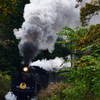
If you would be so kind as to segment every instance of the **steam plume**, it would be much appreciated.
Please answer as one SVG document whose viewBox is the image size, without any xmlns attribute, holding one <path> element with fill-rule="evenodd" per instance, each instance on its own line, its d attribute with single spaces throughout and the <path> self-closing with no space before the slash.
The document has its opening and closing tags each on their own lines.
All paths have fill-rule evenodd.
<svg viewBox="0 0 100 100">
<path fill-rule="evenodd" d="M 61 69 L 67 67 L 71 67 L 71 63 L 70 62 L 64 63 L 64 59 L 62 58 L 55 57 L 57 58 L 48 60 L 44 59 L 40 60 L 42 61 L 38 60 L 30 64 L 31 66 L 34 65 L 39 66 L 44 69 L 48 71 L 55 71 L 59 69 Z M 67 60 L 70 60 L 70 56 L 66 57 L 69 59 Z M 62 63 L 63 63 L 63 64 L 62 65 Z"/>
<path fill-rule="evenodd" d="M 57 38 L 57 35 L 56 37 L 55 33 L 60 31 L 64 26 L 68 26 L 73 28 L 80 24 L 79 21 L 79 8 L 75 8 L 76 0 L 30 0 L 30 3 L 25 5 L 24 12 L 23 16 L 25 20 L 23 23 L 21 28 L 17 30 L 18 29 L 14 29 L 14 34 L 16 37 L 16 38 L 21 40 L 18 46 L 21 54 L 24 58 L 24 63 L 25 61 L 28 63 L 33 56 L 33 59 L 38 52 L 38 50 L 43 50 L 48 49 L 50 53 L 54 50 L 54 44 Z M 32 56 L 31 54 L 32 52 Z M 29 60 L 27 61 L 25 60 Z"/>
<path fill-rule="evenodd" d="M 28 66 L 30 62 L 30 60 L 36 56 L 36 51 L 37 53 L 38 48 L 30 42 L 26 42 L 22 45 L 18 45 L 20 46 L 19 49 L 20 47 L 20 51 L 24 59 L 24 65 Z"/>
<path fill-rule="evenodd" d="M 91 0 L 83 0 L 83 2 L 78 5 L 81 5 L 77 8 L 75 8 L 76 2 L 77 4 L 76 0 L 30 0 L 30 3 L 25 5 L 24 12 L 23 16 L 25 21 L 23 23 L 20 29 L 14 29 L 14 34 L 16 37 L 16 38 L 21 40 L 18 47 L 21 54 L 24 58 L 24 62 L 27 61 L 25 62 L 29 63 L 31 59 L 35 57 L 39 50 L 43 50 L 48 49 L 48 50 L 51 54 L 54 49 L 54 44 L 57 39 L 57 36 L 54 34 L 62 30 L 62 27 L 68 26 L 66 27 L 74 28 L 81 25 L 80 22 L 79 18 L 80 16 L 80 7 L 86 6 L 85 5 L 86 2 L 90 3 Z M 95 22 L 95 18 L 92 20 L 90 20 L 90 24 L 94 24 L 91 22 Z M 29 53 L 29 57 L 28 55 Z"/>
</svg>

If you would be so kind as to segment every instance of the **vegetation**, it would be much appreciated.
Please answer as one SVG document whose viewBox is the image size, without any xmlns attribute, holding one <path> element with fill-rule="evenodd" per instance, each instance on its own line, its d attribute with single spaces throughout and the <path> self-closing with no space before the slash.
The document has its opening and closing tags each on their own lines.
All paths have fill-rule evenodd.
<svg viewBox="0 0 100 100">
<path fill-rule="evenodd" d="M 58 41 L 60 44 L 56 44 L 55 47 L 56 48 L 52 55 L 47 52 L 49 51 L 41 51 L 40 55 L 38 55 L 35 59 L 35 60 L 45 58 L 49 59 L 58 56 L 60 57 L 68 55 L 67 52 L 70 53 L 69 51 L 72 50 L 73 52 L 77 54 L 81 53 L 83 55 L 74 60 L 74 65 L 70 68 L 71 72 L 60 74 L 65 76 L 69 76 L 69 79 L 64 82 L 58 83 L 51 86 L 51 84 L 46 90 L 42 90 L 39 95 L 40 99 L 43 100 L 94 100 L 100 100 L 100 24 L 95 24 L 97 25 L 92 25 L 88 28 L 82 27 L 77 27 L 73 29 L 66 27 L 65 26 L 63 32 L 57 33 L 62 35 L 67 36 L 66 40 L 62 40 L 61 42 Z M 4 100 L 4 95 L 9 91 L 11 82 L 11 77 L 10 75 L 12 70 L 13 71 L 19 68 L 20 69 L 22 59 L 19 54 L 18 46 L 18 42 L 15 38 L 13 34 L 13 29 L 15 28 L 19 28 L 24 19 L 23 18 L 23 8 L 25 4 L 29 2 L 28 0 L 22 0 L 24 1 L 18 0 L 0 0 L 0 71 L 0 99 Z M 90 20 L 93 16 L 98 15 L 98 13 L 100 9 L 100 0 L 91 0 L 91 4 L 86 4 L 86 6 L 81 8 L 80 19 L 82 23 L 82 26 L 86 26 Z M 82 2 L 84 0 L 77 0 L 78 2 Z M 64 43 L 65 47 L 61 46 L 62 43 L 63 45 Z M 66 46 L 67 46 L 69 50 L 66 49 Z M 75 6 L 78 7 L 78 5 Z M 68 45 L 65 44 L 70 44 Z M 61 51 L 63 50 L 64 52 Z"/>
<path fill-rule="evenodd" d="M 100 100 L 100 78 L 99 80 L 100 74 L 100 45 L 98 39 L 100 38 L 98 35 L 98 37 L 95 35 L 100 34 L 99 28 L 100 30 L 100 25 L 98 24 L 96 25 L 91 25 L 89 29 L 87 28 L 81 28 L 77 27 L 74 29 L 73 29 L 66 27 L 63 29 L 65 30 L 57 34 L 61 34 L 67 36 L 67 42 L 72 42 L 73 44 L 68 46 L 68 48 L 72 48 L 73 52 L 77 53 L 77 52 L 81 51 L 83 54 L 84 55 L 80 58 L 74 59 L 74 63 L 75 62 L 71 68 L 67 68 L 66 70 L 71 70 L 71 72 L 64 73 L 61 75 L 68 76 L 69 76 L 69 79 L 64 83 L 60 83 L 56 85 L 56 83 L 54 86 L 48 87 L 46 91 L 42 91 L 39 95 L 40 99 L 43 100 L 68 100 L 66 99 L 71 100 Z M 61 43 L 66 43 L 66 39 L 65 41 L 61 41 Z M 43 97 L 43 93 L 48 94 L 44 96 Z M 91 38 L 93 38 L 92 40 L 91 42 Z M 94 39 L 96 40 L 93 40 Z"/>
<path fill-rule="evenodd" d="M 66 30 L 59 33 L 60 34 L 65 35 L 67 36 L 67 42 L 73 42 L 73 44 L 68 46 L 69 48 L 73 48 L 73 52 L 77 52 L 81 51 L 83 52 L 83 56 L 74 60 L 75 62 L 71 68 L 67 68 L 66 70 L 70 70 L 72 71 L 65 73 L 63 73 L 60 75 L 69 76 L 69 79 L 64 83 L 60 83 L 56 85 L 56 83 L 54 86 L 48 87 L 46 91 L 43 92 L 43 90 L 39 95 L 41 100 L 76 100 L 100 100 L 100 78 L 99 80 L 100 74 L 100 45 L 98 39 L 99 39 L 99 35 L 95 41 L 90 41 L 92 37 L 93 39 L 95 38 L 97 34 L 100 34 L 99 27 L 100 29 L 100 25 L 96 24 L 98 25 L 91 25 L 89 29 L 85 28 L 80 28 L 78 27 L 74 29 L 72 29 L 65 27 L 64 30 Z M 87 40 L 87 36 L 90 37 L 91 35 L 91 38 L 88 38 Z M 62 41 L 60 42 L 65 43 L 66 41 Z M 45 94 L 45 96 L 41 96 L 43 95 L 44 92 Z M 94 31 L 94 36 L 93 34 Z M 98 26 L 98 30 L 97 28 Z"/>
<path fill-rule="evenodd" d="M 90 28 L 81 27 L 77 27 L 74 29 L 73 29 L 66 27 L 63 29 L 65 30 L 59 33 L 57 33 L 66 36 L 67 36 L 66 40 L 61 41 L 60 43 L 67 43 L 72 44 L 67 46 L 70 50 L 72 47 L 72 51 L 75 53 L 82 52 L 82 57 L 75 59 L 74 58 L 74 63 L 72 67 L 71 68 L 67 68 L 66 70 L 70 70 L 72 71 L 65 73 L 60 74 L 64 76 L 69 76 L 69 79 L 62 83 L 56 84 L 52 86 L 49 86 L 46 91 L 44 91 L 40 92 L 39 96 L 41 100 L 100 100 L 100 62 L 100 24 L 95 24 L 97 25 L 92 25 L 88 27 Z M 81 15 L 80 19 L 82 23 L 82 26 L 86 26 L 88 21 L 100 10 L 100 0 L 91 0 L 91 2 L 90 4 L 86 4 L 86 6 L 81 8 L 81 12 L 80 15 Z M 76 1 L 80 2 L 83 0 L 78 0 Z M 45 95 L 45 96 L 42 95 L 46 94 Z M 73 61 L 72 59 L 71 61 Z"/>
<path fill-rule="evenodd" d="M 11 84 L 10 86 L 11 82 L 11 77 L 8 75 L 6 75 L 10 72 L 8 71 L 4 72 L 0 71 L 0 98 L 1 100 L 5 100 L 5 98 L 4 98 L 7 93 L 10 89 L 10 88 Z"/>
<path fill-rule="evenodd" d="M 21 57 L 19 55 L 18 46 L 18 42 L 15 38 L 13 34 L 13 29 L 17 27 L 17 28 L 20 27 L 21 23 L 23 20 L 22 14 L 23 10 L 23 7 L 21 7 L 24 5 L 24 1 L 22 6 L 22 3 L 21 1 L 13 0 L 5 0 L 7 1 L 1 0 L 0 3 L 0 8 L 1 6 L 0 13 L 0 70 L 5 71 L 10 70 L 12 71 L 18 67 L 16 66 L 20 66 L 21 64 L 20 65 Z M 19 7 L 20 5 L 20 9 L 18 12 Z"/>
<path fill-rule="evenodd" d="M 100 10 L 100 0 L 91 0 L 91 3 L 90 4 L 86 3 L 84 8 L 83 6 L 80 10 L 80 20 L 82 24 L 82 26 L 84 26 L 88 25 L 88 23 L 91 19 L 93 16 L 98 15 L 98 14 Z M 80 2 L 85 1 L 83 0 L 77 0 L 75 1 Z M 78 7 L 77 4 L 76 7 Z"/>
<path fill-rule="evenodd" d="M 20 63 L 22 59 L 19 55 L 18 46 L 18 42 L 15 38 L 13 34 L 13 29 L 16 28 L 20 27 L 22 22 L 23 22 L 23 8 L 26 2 L 27 4 L 28 0 L 22 0 L 24 1 L 16 0 L 0 0 L 0 100 L 5 100 L 5 98 L 4 98 L 6 93 L 10 90 L 11 82 L 11 76 L 10 76 L 12 71 L 16 71 L 16 69 L 20 68 L 21 64 L 22 63 Z"/>
</svg>

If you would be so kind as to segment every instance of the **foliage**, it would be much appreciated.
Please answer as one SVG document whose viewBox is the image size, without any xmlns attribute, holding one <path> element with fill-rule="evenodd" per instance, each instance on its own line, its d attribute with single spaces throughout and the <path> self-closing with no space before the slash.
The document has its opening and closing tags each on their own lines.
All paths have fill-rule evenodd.
<svg viewBox="0 0 100 100">
<path fill-rule="evenodd" d="M 67 27 L 62 28 L 66 31 L 62 31 L 59 33 L 56 34 L 59 35 L 63 35 L 67 37 L 67 39 L 60 42 L 58 43 L 65 43 L 63 44 L 68 43 L 69 45 L 67 47 L 68 49 L 75 53 L 79 53 L 79 51 L 77 52 L 78 47 L 79 49 L 78 43 L 79 45 L 79 40 L 83 39 L 83 38 L 87 33 L 85 32 L 89 31 L 86 29 L 88 28 L 80 27 L 81 28 L 77 27 L 74 29 L 69 28 Z M 74 37 L 74 38 L 73 39 L 73 37 Z"/>
<path fill-rule="evenodd" d="M 98 15 L 98 14 L 100 10 L 100 0 L 91 0 L 91 3 L 86 3 L 84 8 L 83 6 L 80 10 L 80 20 L 82 24 L 82 26 L 84 26 L 88 25 L 88 23 L 92 17 Z M 85 0 L 76 0 L 77 2 L 81 2 Z M 79 7 L 78 3 L 75 7 L 77 7 L 75 8 Z"/>
<path fill-rule="evenodd" d="M 80 12 L 80 19 L 82 23 L 82 26 L 88 25 L 87 24 L 94 15 L 98 15 L 98 11 L 100 10 L 100 5 L 95 5 L 97 6 L 90 4 L 86 4 L 84 8 L 83 6 L 80 10 L 81 14 Z M 88 9 L 90 10 L 87 10 Z"/>
<path fill-rule="evenodd" d="M 61 88 L 57 88 L 56 89 L 54 88 L 47 98 L 43 100 L 62 100 L 60 99 L 67 100 L 100 100 L 100 43 L 99 39 L 100 39 L 99 35 L 99 31 L 100 25 L 99 24 L 95 25 L 91 25 L 89 28 L 81 27 L 77 27 L 74 29 L 73 29 L 66 27 L 63 29 L 65 30 L 59 33 L 58 34 L 66 36 L 66 40 L 59 42 L 62 43 L 67 43 L 72 44 L 68 46 L 70 50 L 71 47 L 72 49 L 72 51 L 78 53 L 80 50 L 83 54 L 83 56 L 79 58 L 78 57 L 71 68 L 67 68 L 66 70 L 70 70 L 70 72 L 60 74 L 64 76 L 69 76 L 69 79 L 64 83 L 62 84 L 66 87 L 62 88 L 64 87 L 60 84 L 60 86 L 59 85 L 55 86 L 56 87 L 58 86 L 59 87 L 61 86 Z"/>
<path fill-rule="evenodd" d="M 20 62 L 21 60 L 22 59 L 18 57 L 19 54 L 18 49 L 17 49 L 13 47 L 17 45 L 15 44 L 17 43 L 13 42 L 8 41 L 11 43 L 8 44 L 7 42 L 7 46 L 9 47 L 5 48 L 3 47 L 5 46 L 0 45 L 0 50 L 1 48 L 0 52 L 1 50 L 0 54 L 0 58 L 1 56 L 0 61 L 0 70 L 4 71 L 7 70 L 13 71 L 16 70 L 17 67 L 19 67 L 17 62 Z"/>
<path fill-rule="evenodd" d="M 23 17 L 23 9 L 25 4 L 29 2 L 28 0 L 22 0 L 24 1 L 16 0 L 1 0 L 0 3 L 0 70 L 10 70 L 12 71 L 16 69 L 17 68 L 19 68 L 20 69 L 22 58 L 23 57 L 19 56 L 18 43 L 20 41 L 16 40 L 16 38 L 14 37 L 13 30 L 15 28 L 19 28 L 24 20 Z"/>
<path fill-rule="evenodd" d="M 80 41 L 79 39 L 80 43 L 77 45 L 80 46 L 80 49 L 84 47 L 84 46 L 92 45 L 92 44 L 96 45 L 100 45 L 100 24 L 95 24 L 97 25 L 92 25 L 90 26 L 88 31 L 86 31 L 86 34 L 88 34 L 84 36 L 84 39 L 83 37 Z M 87 44 L 88 45 L 86 45 L 86 44 Z"/>
<path fill-rule="evenodd" d="M 5 98 L 4 98 L 6 94 L 10 89 L 11 81 L 11 76 L 7 75 L 9 72 L 10 71 L 6 71 L 4 72 L 0 71 L 0 98 L 1 100 L 5 100 Z"/>
<path fill-rule="evenodd" d="M 38 96 L 39 96 L 40 99 L 43 100 L 61 100 L 62 95 L 63 95 L 62 91 L 64 90 L 67 85 L 62 82 L 61 81 L 58 85 L 58 83 L 51 85 L 48 86 L 46 90 L 41 90 L 41 91 Z M 58 96 L 56 95 L 59 94 Z M 44 94 L 45 94 L 45 95 L 44 96 Z M 47 97 L 48 97 L 48 98 L 47 99 Z M 50 98 L 51 99 L 49 99 L 49 98 Z"/>
<path fill-rule="evenodd" d="M 100 80 L 99 80 L 100 74 L 99 74 L 100 73 L 100 62 L 99 62 L 100 61 L 100 53 L 99 52 L 100 51 L 100 44 L 99 45 L 100 41 L 98 41 L 100 38 L 98 34 L 99 34 L 99 28 L 100 28 L 100 25 L 98 24 L 97 25 L 92 25 L 89 27 L 89 29 L 86 28 L 83 28 L 85 33 L 84 34 L 83 37 L 81 35 L 78 34 L 78 32 L 81 34 L 82 33 L 83 34 L 83 32 L 82 31 L 80 31 L 80 29 L 78 30 L 78 32 L 77 31 L 74 31 L 73 32 L 71 31 L 71 33 L 73 35 L 74 39 L 71 36 L 69 36 L 69 34 L 68 34 L 70 32 L 70 30 L 68 30 L 68 28 L 65 28 L 66 30 L 65 31 L 66 34 L 68 35 L 67 37 L 67 40 L 70 40 L 75 43 L 73 44 L 74 46 L 73 46 L 74 48 L 73 48 L 74 50 L 73 51 L 78 52 L 80 50 L 83 51 L 83 56 L 74 63 L 73 67 L 70 70 L 72 71 L 68 74 L 71 77 L 69 78 L 69 82 L 72 82 L 78 88 L 80 83 L 80 88 L 79 91 L 80 91 L 80 89 L 84 88 L 86 90 L 82 92 L 84 94 L 84 93 L 87 93 L 87 95 L 90 95 L 90 94 L 93 95 L 95 97 L 99 98 L 99 95 L 100 95 L 100 90 L 99 89 L 100 84 L 99 84 Z M 78 37 L 75 37 L 75 36 L 78 36 Z M 82 96 L 85 96 L 86 94 Z M 77 33 L 78 35 L 76 35 Z M 78 37 L 80 37 L 79 39 Z M 74 40 L 76 41 L 74 42 Z M 69 37 L 71 37 L 69 38 Z M 89 93 L 91 93 L 89 94 Z M 82 29 L 82 28 L 81 28 Z M 69 37 L 68 36 L 69 36 Z M 78 93 L 79 94 L 79 93 Z M 81 94 L 80 94 L 81 95 Z M 82 99 L 82 98 L 81 99 Z"/>
<path fill-rule="evenodd" d="M 95 96 L 89 91 L 86 90 L 88 90 L 88 86 L 85 86 L 82 82 L 78 83 L 80 82 L 75 83 L 71 83 L 65 82 L 66 83 L 61 82 L 59 83 L 57 83 L 53 85 L 47 86 L 49 87 L 45 90 L 43 90 L 38 94 L 39 98 L 39 99 L 44 100 L 93 100 L 91 99 L 96 100 L 100 100 L 99 97 Z"/>
</svg>

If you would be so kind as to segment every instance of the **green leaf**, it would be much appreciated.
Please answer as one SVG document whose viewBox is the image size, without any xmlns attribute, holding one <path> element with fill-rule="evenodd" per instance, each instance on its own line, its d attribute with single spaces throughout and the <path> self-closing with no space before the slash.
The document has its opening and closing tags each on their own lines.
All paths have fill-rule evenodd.
<svg viewBox="0 0 100 100">
<path fill-rule="evenodd" d="M 86 47 L 81 49 L 81 51 L 87 50 L 88 49 L 94 46 L 94 44 L 93 44 L 91 45 L 90 45 Z"/>
</svg>

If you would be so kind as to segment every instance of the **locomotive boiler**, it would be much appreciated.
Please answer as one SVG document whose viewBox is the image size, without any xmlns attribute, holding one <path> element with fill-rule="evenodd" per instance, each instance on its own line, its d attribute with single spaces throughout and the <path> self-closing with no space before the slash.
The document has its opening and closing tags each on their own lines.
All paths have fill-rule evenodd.
<svg viewBox="0 0 100 100">
<path fill-rule="evenodd" d="M 29 100 L 39 92 L 42 88 L 45 89 L 48 85 L 48 83 L 49 75 L 47 71 L 43 69 L 38 66 L 30 66 L 28 67 L 23 67 L 23 70 L 22 71 L 17 74 L 19 75 L 14 76 L 14 74 L 12 74 L 12 80 L 11 87 L 11 91 L 16 97 L 17 95 L 17 100 Z"/>
</svg>

